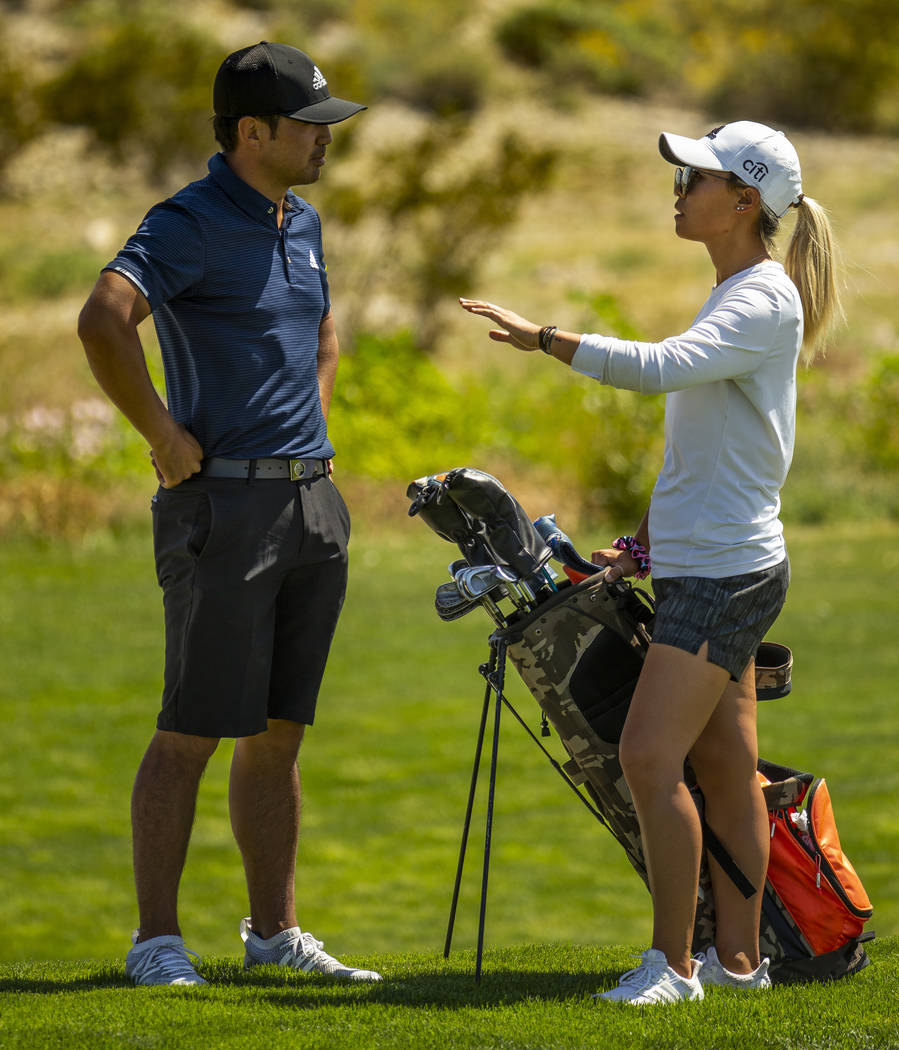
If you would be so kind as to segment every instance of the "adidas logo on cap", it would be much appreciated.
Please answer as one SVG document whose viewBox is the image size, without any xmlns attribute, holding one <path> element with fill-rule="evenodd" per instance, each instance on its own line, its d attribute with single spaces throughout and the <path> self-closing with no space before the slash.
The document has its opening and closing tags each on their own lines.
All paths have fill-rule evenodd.
<svg viewBox="0 0 899 1050">
<path fill-rule="evenodd" d="M 318 90 L 327 87 L 327 81 L 317 66 L 313 66 L 314 71 L 313 76 L 312 87 L 314 90 Z"/>
</svg>

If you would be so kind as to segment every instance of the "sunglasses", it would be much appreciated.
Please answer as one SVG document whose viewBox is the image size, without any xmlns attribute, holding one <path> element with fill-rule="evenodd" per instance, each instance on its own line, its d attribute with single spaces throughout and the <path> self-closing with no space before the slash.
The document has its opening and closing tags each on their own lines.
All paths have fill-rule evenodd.
<svg viewBox="0 0 899 1050">
<path fill-rule="evenodd" d="M 728 181 L 732 178 L 730 173 L 717 173 L 698 169 L 688 166 L 683 166 L 675 168 L 674 179 L 674 193 L 681 198 L 685 198 L 700 177 L 706 176 Z"/>
</svg>

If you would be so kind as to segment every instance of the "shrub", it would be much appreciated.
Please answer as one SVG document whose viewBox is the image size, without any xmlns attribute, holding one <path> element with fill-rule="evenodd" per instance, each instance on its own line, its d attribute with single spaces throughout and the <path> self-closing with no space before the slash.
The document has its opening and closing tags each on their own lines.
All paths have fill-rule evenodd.
<svg viewBox="0 0 899 1050">
<path fill-rule="evenodd" d="M 425 60 L 420 60 L 411 66 L 400 64 L 384 86 L 386 93 L 426 113 L 441 117 L 474 114 L 483 103 L 487 89 L 486 64 L 472 61 L 470 55 L 454 51 L 433 53 L 428 49 Z"/>
<path fill-rule="evenodd" d="M 25 249 L 14 245 L 16 250 L 6 250 L 0 253 L 0 300 L 8 301 L 20 298 L 45 300 L 71 292 L 80 291 L 92 284 L 108 258 L 87 248 L 71 247 L 39 254 L 36 246 Z"/>
<path fill-rule="evenodd" d="M 352 351 L 342 357 L 329 418 L 329 431 L 340 458 L 341 468 L 378 480 L 409 480 L 438 468 L 433 464 L 458 465 L 471 457 L 483 435 L 487 393 L 464 379 L 455 385 L 418 349 L 409 331 L 383 336 L 359 334 Z"/>
<path fill-rule="evenodd" d="M 360 335 L 352 352 L 343 356 L 332 401 L 329 428 L 343 470 L 377 480 L 408 480 L 434 471 L 468 464 L 492 472 L 509 473 L 510 485 L 523 476 L 539 479 L 552 472 L 554 484 L 574 495 L 584 519 L 637 522 L 645 509 L 661 462 L 663 400 L 608 388 L 542 361 L 540 382 L 511 384 L 494 368 L 462 376 L 452 383 L 429 357 L 422 354 L 408 331 L 385 336 Z M 618 308 L 611 299 L 598 302 L 611 318 Z"/>
<path fill-rule="evenodd" d="M 869 463 L 877 469 L 895 471 L 899 466 L 899 355 L 886 355 L 875 363 L 861 394 L 861 403 L 865 406 L 861 416 L 859 430 L 865 454 Z"/>
<path fill-rule="evenodd" d="M 121 530 L 134 520 L 138 512 L 146 514 L 148 493 L 155 485 L 144 440 L 105 399 L 97 397 L 76 401 L 64 409 L 36 405 L 0 419 L 0 536 L 16 534 L 43 539 L 59 536 L 75 540 L 99 529 Z"/>
<path fill-rule="evenodd" d="M 152 176 L 161 177 L 172 165 L 182 161 L 193 163 L 215 149 L 211 128 L 211 84 L 223 56 L 219 45 L 179 20 L 166 17 L 164 8 L 144 2 L 121 8 L 111 23 L 90 24 L 87 34 L 88 42 L 81 51 L 40 88 L 39 96 L 44 113 L 54 122 L 87 127 L 116 158 L 147 159 Z"/>
<path fill-rule="evenodd" d="M 757 119 L 856 131 L 895 130 L 899 125 L 899 44 L 899 8 L 890 0 L 795 0 L 787 5 L 778 0 L 721 0 L 711 8 L 705 0 L 681 0 L 676 5 L 659 0 L 609 0 L 601 5 L 588 0 L 541 0 L 513 10 L 497 24 L 496 38 L 506 56 L 524 66 L 548 73 L 557 92 L 574 82 L 602 92 L 648 96 L 677 94 L 676 101 L 724 112 L 732 109 L 735 99 L 750 99 Z"/>
<path fill-rule="evenodd" d="M 895 517 L 899 512 L 899 496 L 895 484 L 895 471 L 899 463 L 899 428 L 896 423 L 899 406 L 899 356 L 882 358 L 866 376 L 856 379 L 823 366 L 799 372 L 796 446 L 792 466 L 783 493 L 782 518 L 788 523 L 820 524 L 853 518 Z"/>
<path fill-rule="evenodd" d="M 0 167 L 4 164 L 15 150 L 23 145 L 36 135 L 40 129 L 40 113 L 24 70 L 7 49 L 8 44 L 0 44 Z M 4 23 L 0 17 L 0 39 L 7 40 Z"/>
<path fill-rule="evenodd" d="M 373 329 L 365 312 L 378 299 L 395 302 L 414 330 L 416 346 L 425 351 L 434 350 L 445 327 L 445 310 L 457 310 L 455 299 L 472 291 L 488 251 L 496 247 L 500 234 L 514 222 L 521 201 L 547 184 L 555 164 L 555 153 L 516 132 L 500 131 L 486 135 L 463 117 L 425 122 L 409 133 L 363 148 L 365 172 L 338 167 L 321 188 L 322 210 L 328 217 L 328 245 L 339 244 L 335 258 L 340 258 L 342 314 L 350 331 Z M 478 150 L 476 164 L 467 159 Z M 340 241 L 346 246 L 341 256 Z"/>
<path fill-rule="evenodd" d="M 0 478 L 9 478 L 32 472 L 61 479 L 107 482 L 110 477 L 119 478 L 146 471 L 148 448 L 144 440 L 105 398 L 97 397 L 76 401 L 64 409 L 35 405 L 0 420 Z"/>
<path fill-rule="evenodd" d="M 753 4 L 733 6 L 712 32 L 693 36 L 700 45 L 693 68 L 717 71 L 702 101 L 719 110 L 732 109 L 734 98 L 752 97 L 753 109 L 760 119 L 800 126 L 815 126 L 856 131 L 893 130 L 899 127 L 899 112 L 895 100 L 899 82 L 899 8 L 890 0 L 855 0 L 848 5 L 842 0 L 795 0 L 787 5 L 777 0 L 762 0 Z M 708 27 L 708 7 L 696 3 L 695 28 Z"/>
<path fill-rule="evenodd" d="M 679 76 L 678 53 L 684 45 L 677 38 L 676 17 L 668 6 L 656 2 L 628 3 L 614 2 L 598 4 L 585 0 L 547 0 L 513 11 L 498 24 L 496 32 L 497 41 L 507 56 L 522 65 L 545 70 L 563 93 L 573 83 L 579 83 L 597 91 L 634 95 L 650 95 L 664 85 L 676 83 Z"/>
<path fill-rule="evenodd" d="M 444 0 L 439 4 L 413 0 L 341 0 L 336 6 L 332 0 L 318 0 L 313 4 L 292 5 L 283 0 L 283 39 L 308 39 L 312 30 L 321 30 L 323 50 L 310 43 L 336 93 L 368 103 L 398 100 L 422 113 L 442 117 L 473 113 L 483 105 L 490 84 L 495 58 L 483 44 L 481 36 L 467 31 L 480 5 L 474 0 Z"/>
</svg>

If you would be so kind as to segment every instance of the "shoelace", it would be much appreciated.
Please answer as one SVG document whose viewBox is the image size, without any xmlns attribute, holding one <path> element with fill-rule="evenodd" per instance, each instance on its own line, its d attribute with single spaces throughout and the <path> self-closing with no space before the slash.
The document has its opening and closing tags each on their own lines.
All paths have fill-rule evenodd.
<svg viewBox="0 0 899 1050">
<path fill-rule="evenodd" d="M 323 942 L 318 940 L 310 932 L 302 932 L 298 938 L 290 943 L 288 949 L 279 961 L 282 965 L 294 962 L 301 958 L 307 960 L 308 966 L 313 963 L 323 948 Z M 323 953 L 325 962 L 337 962 Z"/>
<path fill-rule="evenodd" d="M 333 974 L 339 972 L 351 973 L 350 968 L 346 967 L 336 959 L 327 954 L 323 949 L 323 942 L 318 940 L 311 933 L 303 932 L 296 947 L 298 957 L 302 957 L 305 961 L 300 964 L 300 968 L 308 972 L 313 969 L 326 974 Z"/>
<path fill-rule="evenodd" d="M 142 977 L 152 970 L 157 970 L 170 981 L 180 978 L 195 978 L 197 974 L 189 956 L 193 956 L 197 962 L 201 962 L 201 956 L 185 947 L 176 945 L 160 945 L 148 950 L 140 956 L 133 968 L 133 975 L 138 978 Z"/>
<path fill-rule="evenodd" d="M 303 954 L 309 957 L 314 956 L 323 949 L 323 941 L 319 941 L 310 932 L 302 932 L 299 943 L 302 948 Z"/>
<path fill-rule="evenodd" d="M 626 987 L 643 988 L 654 982 L 667 968 L 660 963 L 645 963 L 624 973 L 619 979 L 619 986 Z"/>
</svg>

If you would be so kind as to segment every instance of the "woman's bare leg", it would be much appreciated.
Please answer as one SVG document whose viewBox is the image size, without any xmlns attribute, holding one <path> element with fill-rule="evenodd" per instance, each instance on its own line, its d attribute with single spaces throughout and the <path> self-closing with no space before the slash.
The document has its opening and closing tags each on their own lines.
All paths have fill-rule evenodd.
<svg viewBox="0 0 899 1050">
<path fill-rule="evenodd" d="M 763 891 L 769 852 L 769 826 L 765 801 L 756 774 L 758 756 L 754 664 L 750 665 L 739 683 L 730 682 L 712 716 L 690 753 L 690 761 L 705 799 L 706 820 L 738 866 L 758 891 L 748 901 L 710 856 L 709 864 L 716 909 L 716 950 L 722 964 L 734 973 L 751 973 L 760 963 L 758 937 Z"/>
<path fill-rule="evenodd" d="M 664 644 L 650 645 L 620 741 L 620 761 L 634 801 L 640 825 L 653 902 L 653 946 L 666 954 L 670 967 L 683 976 L 692 975 L 691 948 L 702 843 L 701 822 L 695 805 L 684 780 L 684 760 L 708 723 L 730 679 L 727 671 L 707 661 L 705 646 L 695 655 Z"/>
</svg>

